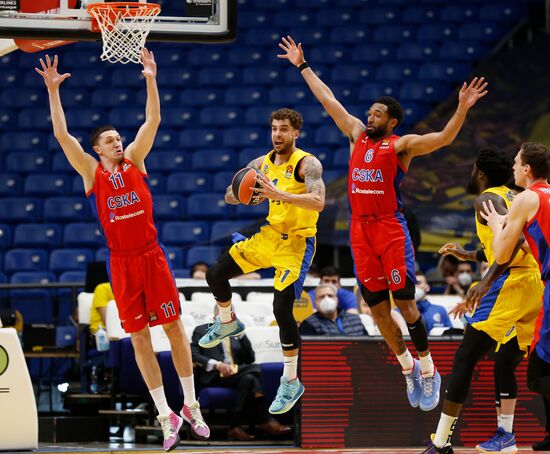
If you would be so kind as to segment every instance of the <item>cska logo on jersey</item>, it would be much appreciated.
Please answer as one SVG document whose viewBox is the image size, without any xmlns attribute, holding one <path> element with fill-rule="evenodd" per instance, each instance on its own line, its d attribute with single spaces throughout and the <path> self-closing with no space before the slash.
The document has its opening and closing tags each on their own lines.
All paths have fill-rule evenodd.
<svg viewBox="0 0 550 454">
<path fill-rule="evenodd" d="M 368 150 L 367 151 L 365 155 L 364 159 L 366 163 L 370 163 L 372 161 L 374 153 L 374 151 L 372 148 Z"/>
<path fill-rule="evenodd" d="M 285 178 L 291 179 L 293 172 L 294 169 L 292 165 L 288 165 L 286 171 Z"/>
<path fill-rule="evenodd" d="M 388 138 L 384 139 L 383 140 L 379 148 L 382 149 L 388 149 L 390 146 L 390 139 L 386 139 Z"/>
<path fill-rule="evenodd" d="M 135 191 L 131 191 L 131 192 L 116 196 L 107 198 L 107 204 L 109 209 L 113 210 L 117 208 L 121 208 L 132 205 L 136 203 L 141 202 Z"/>
</svg>

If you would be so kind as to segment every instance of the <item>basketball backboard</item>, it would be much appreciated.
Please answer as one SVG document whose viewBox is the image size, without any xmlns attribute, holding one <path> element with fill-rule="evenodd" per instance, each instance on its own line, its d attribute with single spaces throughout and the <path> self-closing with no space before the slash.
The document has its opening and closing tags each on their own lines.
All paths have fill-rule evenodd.
<svg viewBox="0 0 550 454">
<path fill-rule="evenodd" d="M 47 39 L 56 39 L 70 41 L 100 40 L 100 33 L 92 31 L 91 18 L 86 9 L 89 3 L 102 3 L 110 0 L 0 0 L 0 38 Z M 236 24 L 236 0 L 150 0 L 149 3 L 158 3 L 161 7 L 161 14 L 155 19 L 147 41 L 190 42 L 227 42 L 235 38 Z M 134 0 L 144 4 L 146 0 Z"/>
</svg>

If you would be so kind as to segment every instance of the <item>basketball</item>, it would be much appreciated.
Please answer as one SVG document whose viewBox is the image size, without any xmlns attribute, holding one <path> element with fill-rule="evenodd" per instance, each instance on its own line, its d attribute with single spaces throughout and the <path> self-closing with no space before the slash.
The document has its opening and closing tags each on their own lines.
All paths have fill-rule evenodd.
<svg viewBox="0 0 550 454">
<path fill-rule="evenodd" d="M 240 203 L 252 206 L 260 203 L 266 198 L 249 188 L 261 188 L 261 184 L 256 179 L 256 175 L 260 173 L 258 169 L 250 167 L 246 167 L 237 172 L 233 178 L 232 183 L 232 189 L 233 193 Z"/>
</svg>

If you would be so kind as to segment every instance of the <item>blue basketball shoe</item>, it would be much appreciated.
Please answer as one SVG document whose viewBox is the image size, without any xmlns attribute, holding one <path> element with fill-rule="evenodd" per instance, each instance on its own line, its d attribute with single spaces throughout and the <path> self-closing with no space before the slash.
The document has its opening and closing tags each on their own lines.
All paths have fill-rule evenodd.
<svg viewBox="0 0 550 454">
<path fill-rule="evenodd" d="M 417 408 L 419 405 L 422 392 L 421 381 L 420 362 L 415 359 L 413 367 L 412 372 L 407 374 L 404 373 L 406 384 L 407 396 L 410 404 L 413 408 Z"/>
<path fill-rule="evenodd" d="M 420 409 L 424 411 L 429 411 L 433 409 L 438 405 L 440 397 L 441 377 L 437 369 L 434 369 L 434 374 L 431 376 L 422 376 L 421 379 L 422 394 L 420 398 Z"/>
<path fill-rule="evenodd" d="M 499 427 L 498 429 L 492 437 L 486 441 L 477 445 L 476 448 L 479 452 L 486 453 L 516 453 L 518 450 L 516 444 L 515 435 L 512 433 L 505 432 L 503 428 Z"/>
<path fill-rule="evenodd" d="M 222 323 L 219 315 L 209 327 L 206 333 L 199 341 L 199 345 L 204 348 L 211 348 L 221 343 L 224 338 L 231 336 L 237 336 L 245 331 L 245 325 L 236 317 L 232 320 L 230 322 Z"/>
<path fill-rule="evenodd" d="M 269 409 L 270 414 L 281 414 L 290 410 L 296 403 L 304 393 L 305 389 L 298 378 L 290 380 L 286 377 L 282 376 L 280 380 L 280 384 L 276 396 Z"/>
</svg>

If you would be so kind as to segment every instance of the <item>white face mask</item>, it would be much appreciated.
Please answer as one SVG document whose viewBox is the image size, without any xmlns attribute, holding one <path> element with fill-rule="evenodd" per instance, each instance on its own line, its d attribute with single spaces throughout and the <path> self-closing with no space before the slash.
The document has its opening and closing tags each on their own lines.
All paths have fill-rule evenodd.
<svg viewBox="0 0 550 454">
<path fill-rule="evenodd" d="M 424 289 L 418 286 L 416 286 L 415 289 L 415 301 L 418 302 L 423 301 L 425 297 L 426 293 Z"/>
<path fill-rule="evenodd" d="M 469 286 L 472 282 L 472 277 L 470 273 L 466 272 L 460 272 L 458 276 L 458 281 L 460 285 L 464 287 Z"/>
<path fill-rule="evenodd" d="M 318 308 L 320 312 L 324 313 L 328 313 L 335 312 L 337 307 L 337 301 L 335 298 L 329 297 L 328 296 L 323 298 L 318 302 Z"/>
</svg>

